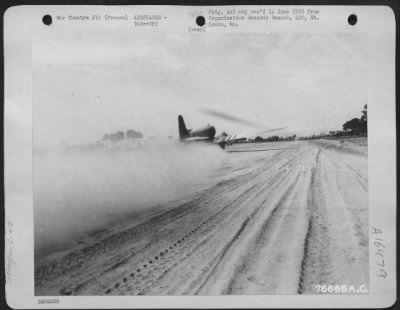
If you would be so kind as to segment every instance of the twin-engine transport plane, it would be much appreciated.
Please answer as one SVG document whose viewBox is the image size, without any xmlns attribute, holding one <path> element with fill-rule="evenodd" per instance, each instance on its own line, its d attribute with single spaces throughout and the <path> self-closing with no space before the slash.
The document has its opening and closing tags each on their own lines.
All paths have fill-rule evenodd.
<svg viewBox="0 0 400 310">
<path fill-rule="evenodd" d="M 227 143 L 233 142 L 237 139 L 239 139 L 239 135 L 233 135 L 229 136 L 224 132 L 219 135 L 215 138 L 216 131 L 215 127 L 209 124 L 206 126 L 195 130 L 187 129 L 184 121 L 182 116 L 180 114 L 178 117 L 179 136 L 181 141 L 205 141 L 211 142 L 217 144 L 224 149 Z M 281 130 L 287 127 L 279 128 L 268 130 L 262 131 L 263 133 Z"/>
<path fill-rule="evenodd" d="M 182 116 L 180 114 L 178 117 L 179 136 L 181 141 L 206 141 L 215 143 L 219 145 L 224 148 L 226 143 L 225 139 L 227 135 L 223 133 L 217 137 L 215 137 L 216 131 L 215 127 L 209 124 L 206 126 L 195 130 L 187 129 L 184 121 Z"/>
</svg>

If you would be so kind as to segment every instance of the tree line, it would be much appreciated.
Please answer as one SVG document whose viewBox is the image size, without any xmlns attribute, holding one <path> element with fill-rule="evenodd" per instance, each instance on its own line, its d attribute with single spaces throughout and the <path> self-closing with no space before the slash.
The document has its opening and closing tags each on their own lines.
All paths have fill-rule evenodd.
<svg viewBox="0 0 400 310">
<path fill-rule="evenodd" d="M 343 129 L 345 132 L 358 135 L 358 134 L 363 135 L 367 135 L 367 103 L 366 105 L 365 103 L 364 108 L 361 112 L 362 112 L 362 114 L 360 118 L 354 118 L 350 120 L 343 124 Z"/>
<path fill-rule="evenodd" d="M 258 136 L 252 141 L 252 139 L 249 139 L 249 142 L 268 142 L 285 141 L 294 141 L 296 137 L 296 135 L 289 136 L 285 137 L 274 135 L 276 136 L 272 136 L 265 138 Z"/>
<path fill-rule="evenodd" d="M 143 138 L 143 134 L 140 132 L 133 130 L 127 130 L 126 133 L 122 131 L 118 131 L 114 133 L 108 134 L 104 134 L 102 138 L 103 141 L 109 141 L 115 143 L 119 141 L 121 141 L 125 139 L 139 139 Z"/>
<path fill-rule="evenodd" d="M 305 136 L 299 137 L 299 140 L 308 140 L 326 138 L 349 136 L 360 135 L 367 136 L 368 132 L 367 127 L 367 104 L 365 104 L 363 110 L 360 112 L 362 113 L 360 118 L 354 118 L 346 122 L 342 126 L 343 130 L 331 130 L 328 135 L 324 133 L 317 135 L 314 134 L 309 136 Z"/>
</svg>

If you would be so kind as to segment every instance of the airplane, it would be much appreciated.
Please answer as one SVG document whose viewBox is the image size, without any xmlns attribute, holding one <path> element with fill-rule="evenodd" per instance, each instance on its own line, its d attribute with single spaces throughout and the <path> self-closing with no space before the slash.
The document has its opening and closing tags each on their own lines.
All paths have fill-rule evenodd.
<svg viewBox="0 0 400 310">
<path fill-rule="evenodd" d="M 180 141 L 188 141 L 186 142 L 195 141 L 202 141 L 214 143 L 219 145 L 223 149 L 225 149 L 226 144 L 230 144 L 241 138 L 245 137 L 242 135 L 229 135 L 224 132 L 215 137 L 216 131 L 215 127 L 209 124 L 201 128 L 195 130 L 191 129 L 187 129 L 182 115 L 178 115 L 178 119 L 179 135 Z M 281 130 L 288 127 L 283 127 L 269 130 L 265 130 L 261 132 L 269 132 Z"/>
<path fill-rule="evenodd" d="M 203 141 L 215 143 L 219 145 L 224 149 L 225 145 L 225 137 L 228 135 L 225 133 L 223 133 L 216 138 L 215 137 L 216 131 L 215 127 L 209 124 L 201 128 L 195 130 L 191 129 L 187 129 L 182 115 L 179 115 L 178 117 L 179 137 L 181 141 Z"/>
<path fill-rule="evenodd" d="M 216 132 L 215 127 L 209 124 L 206 126 L 195 130 L 189 129 L 187 129 L 183 118 L 182 115 L 178 115 L 178 120 L 179 134 L 180 140 L 190 141 L 199 140 L 212 141 L 214 138 Z"/>
</svg>

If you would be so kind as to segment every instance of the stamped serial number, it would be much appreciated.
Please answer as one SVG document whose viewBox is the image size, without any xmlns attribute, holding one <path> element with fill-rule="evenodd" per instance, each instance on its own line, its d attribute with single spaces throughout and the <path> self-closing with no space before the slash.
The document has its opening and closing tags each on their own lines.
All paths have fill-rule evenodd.
<svg viewBox="0 0 400 310">
<path fill-rule="evenodd" d="M 345 294 L 352 293 L 365 294 L 369 292 L 367 286 L 365 285 L 356 286 L 343 284 L 344 285 L 330 285 L 323 284 L 319 285 L 315 285 L 315 289 L 317 293 L 321 293 L 326 294 L 324 293 L 337 294 Z"/>
<path fill-rule="evenodd" d="M 38 304 L 57 304 L 61 301 L 57 298 L 47 298 L 43 299 L 38 299 Z"/>
</svg>

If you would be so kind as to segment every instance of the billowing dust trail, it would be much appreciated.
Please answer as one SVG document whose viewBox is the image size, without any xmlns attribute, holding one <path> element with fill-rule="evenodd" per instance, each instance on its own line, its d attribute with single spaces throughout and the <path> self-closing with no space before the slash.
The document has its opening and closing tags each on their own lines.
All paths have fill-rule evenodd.
<svg viewBox="0 0 400 310">
<path fill-rule="evenodd" d="M 231 294 L 298 294 L 317 293 L 315 288 L 317 284 L 350 285 L 368 285 L 368 191 L 367 158 L 365 154 L 350 152 L 333 147 L 328 143 L 297 142 L 257 144 L 257 150 L 246 146 L 231 148 L 230 151 L 245 151 L 228 153 L 224 166 L 216 172 L 213 183 L 185 202 L 140 224 L 120 230 L 106 236 L 99 237 L 92 242 L 63 254 L 37 262 L 35 270 L 36 295 L 208 295 Z"/>
</svg>

